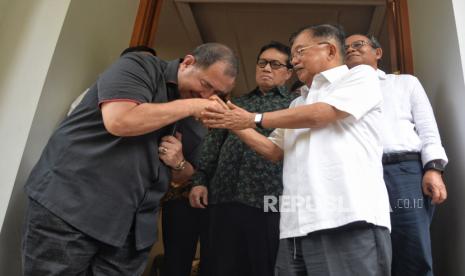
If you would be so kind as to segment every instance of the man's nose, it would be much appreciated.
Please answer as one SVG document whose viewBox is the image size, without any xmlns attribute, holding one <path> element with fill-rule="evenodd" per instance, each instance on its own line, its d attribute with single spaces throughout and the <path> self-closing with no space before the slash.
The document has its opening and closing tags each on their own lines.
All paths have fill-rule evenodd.
<svg viewBox="0 0 465 276">
<path fill-rule="evenodd" d="M 345 51 L 346 54 L 348 54 L 352 52 L 357 51 L 349 45 L 348 45 L 347 49 Z"/>
<path fill-rule="evenodd" d="M 263 66 L 263 70 L 270 72 L 271 72 L 272 68 L 271 67 L 271 63 L 267 63 L 265 66 L 264 68 Z"/>
<path fill-rule="evenodd" d="M 201 98 L 207 99 L 211 97 L 214 93 L 212 90 L 202 90 L 200 93 Z"/>
<path fill-rule="evenodd" d="M 298 60 L 297 56 L 292 56 L 291 58 L 291 62 L 292 66 L 296 66 L 294 65 L 298 64 L 299 58 Z"/>
</svg>

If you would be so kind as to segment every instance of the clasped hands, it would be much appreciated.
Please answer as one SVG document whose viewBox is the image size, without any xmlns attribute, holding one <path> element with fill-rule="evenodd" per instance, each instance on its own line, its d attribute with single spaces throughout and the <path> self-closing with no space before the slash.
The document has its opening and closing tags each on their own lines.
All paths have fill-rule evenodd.
<svg viewBox="0 0 465 276">
<path fill-rule="evenodd" d="M 162 137 L 158 150 L 160 160 L 166 165 L 172 168 L 176 168 L 184 159 L 182 148 L 182 133 L 176 132 L 175 136 L 166 136 Z"/>
<path fill-rule="evenodd" d="M 207 127 L 212 128 L 221 128 L 235 130 L 239 130 L 249 128 L 254 128 L 255 126 L 254 120 L 255 114 L 250 112 L 235 105 L 231 101 L 223 102 L 220 98 L 213 96 L 210 100 L 214 100 L 216 104 L 207 106 L 200 114 L 200 119 L 203 124 Z"/>
<path fill-rule="evenodd" d="M 195 116 L 207 127 L 212 128 L 223 128 L 237 130 L 253 127 L 255 127 L 254 119 L 255 115 L 235 105 L 229 101 L 226 103 L 217 96 L 215 95 L 206 100 L 206 99 L 196 102 L 200 105 L 195 108 L 200 110 L 195 112 Z M 181 133 L 176 133 L 176 136 L 166 136 L 162 138 L 158 150 L 161 161 L 166 165 L 172 168 L 176 167 L 185 159 L 182 152 Z"/>
<path fill-rule="evenodd" d="M 237 130 L 253 127 L 255 127 L 254 119 L 255 115 L 235 105 L 229 101 L 226 103 L 217 96 L 215 95 L 208 99 L 203 99 L 197 103 L 196 111 L 194 116 L 199 119 L 206 127 L 213 128 L 223 128 Z M 176 136 L 166 136 L 162 138 L 158 148 L 160 160 L 166 165 L 172 168 L 176 168 L 184 159 L 182 151 L 182 138 L 180 133 L 176 133 Z"/>
</svg>

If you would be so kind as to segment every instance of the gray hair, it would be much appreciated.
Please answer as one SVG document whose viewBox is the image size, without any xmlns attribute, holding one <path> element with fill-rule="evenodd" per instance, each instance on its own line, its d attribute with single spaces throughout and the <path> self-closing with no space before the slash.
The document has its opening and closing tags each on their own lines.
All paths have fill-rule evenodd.
<svg viewBox="0 0 465 276">
<path fill-rule="evenodd" d="M 238 60 L 231 49 L 223 44 L 217 43 L 205 43 L 195 48 L 192 53 L 196 61 L 196 66 L 205 69 L 217 62 L 223 62 L 228 65 L 224 73 L 226 75 L 235 78 L 238 73 Z"/>
<path fill-rule="evenodd" d="M 357 35 L 363 36 L 367 38 L 370 45 L 375 50 L 379 48 L 382 49 L 382 47 L 381 45 L 375 36 L 376 35 L 374 35 L 370 33 L 366 34 L 355 33 L 350 35 L 350 36 Z M 383 68 L 383 61 L 381 57 L 377 62 L 379 68 Z M 347 37 L 349 37 L 348 35 Z"/>
<path fill-rule="evenodd" d="M 324 24 L 320 25 L 313 25 L 304 27 L 300 29 L 296 32 L 292 34 L 289 40 L 291 46 L 293 45 L 295 38 L 299 35 L 304 32 L 309 32 L 313 37 L 318 38 L 333 39 L 336 43 L 336 45 L 343 59 L 345 55 L 344 46 L 345 37 L 345 33 L 342 27 L 338 25 Z"/>
<path fill-rule="evenodd" d="M 379 42 L 376 37 L 372 34 L 367 34 L 363 36 L 367 37 L 371 44 L 371 45 L 374 49 L 381 48 L 382 48 L 381 44 Z"/>
</svg>

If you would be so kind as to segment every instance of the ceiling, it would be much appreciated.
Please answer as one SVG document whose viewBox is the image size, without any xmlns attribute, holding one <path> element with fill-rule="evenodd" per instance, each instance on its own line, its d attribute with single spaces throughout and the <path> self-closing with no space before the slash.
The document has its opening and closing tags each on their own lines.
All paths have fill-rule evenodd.
<svg viewBox="0 0 465 276">
<path fill-rule="evenodd" d="M 385 18 L 385 0 L 251 0 L 163 0 L 163 4 L 154 43 L 153 44 L 159 56 L 164 59 L 173 59 L 184 56 L 199 44 L 207 42 L 221 42 L 231 47 L 240 58 L 240 72 L 233 95 L 243 95 L 255 87 L 255 65 L 257 53 L 262 46 L 271 40 L 275 40 L 287 43 L 290 34 L 303 26 L 326 23 L 342 25 L 347 34 L 358 33 L 373 33 L 377 35 L 383 47 L 385 57 L 389 56 L 387 33 Z M 389 68 L 389 64 L 384 63 L 385 68 Z"/>
</svg>

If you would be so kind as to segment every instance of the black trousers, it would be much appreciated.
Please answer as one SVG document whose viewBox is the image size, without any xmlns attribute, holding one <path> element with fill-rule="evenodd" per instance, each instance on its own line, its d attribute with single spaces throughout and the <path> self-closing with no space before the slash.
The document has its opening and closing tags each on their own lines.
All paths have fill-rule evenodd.
<svg viewBox="0 0 465 276">
<path fill-rule="evenodd" d="M 192 208 L 186 198 L 170 200 L 164 203 L 162 209 L 162 227 L 164 250 L 164 262 L 162 272 L 162 276 L 187 276 L 191 275 L 192 262 L 194 258 L 198 241 L 200 240 L 200 276 L 209 276 L 208 265 L 208 210 Z"/>
<path fill-rule="evenodd" d="M 23 275 L 28 276 L 124 276 L 134 276 L 141 275 L 144 270 L 150 249 L 136 250 L 134 234 L 132 229 L 123 247 L 114 247 L 103 243 L 88 236 L 70 225 L 33 200 L 29 200 L 29 205 L 27 210 L 22 248 Z"/>
<path fill-rule="evenodd" d="M 211 235 L 210 239 L 211 245 L 211 263 L 212 275 L 220 276 L 272 276 L 273 274 L 279 242 L 279 213 L 265 212 L 261 209 L 237 203 L 228 203 L 224 204 L 210 205 L 210 211 Z"/>
</svg>

